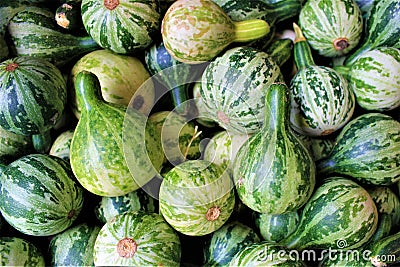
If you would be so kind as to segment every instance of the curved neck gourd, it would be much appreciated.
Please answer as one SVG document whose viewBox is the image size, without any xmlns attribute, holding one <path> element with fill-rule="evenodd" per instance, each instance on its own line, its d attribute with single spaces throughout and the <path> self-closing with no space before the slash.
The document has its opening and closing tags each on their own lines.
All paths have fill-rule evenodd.
<svg viewBox="0 0 400 267">
<path fill-rule="evenodd" d="M 87 71 L 83 71 L 78 73 L 76 77 L 75 89 L 79 105 L 82 107 L 82 110 L 90 111 L 94 107 L 102 103 L 103 99 L 101 93 L 101 88 L 100 83 L 96 76 L 92 73 Z"/>
<path fill-rule="evenodd" d="M 247 42 L 251 41 L 256 40 L 266 35 L 270 32 L 270 26 L 266 21 L 259 19 L 252 19 L 248 20 L 235 22 L 233 22 L 234 28 L 234 33 L 235 33 L 233 41 L 236 42 Z"/>
<path fill-rule="evenodd" d="M 294 23 L 293 26 L 295 32 L 294 49 L 294 58 L 296 66 L 299 69 L 304 68 L 308 66 L 311 66 L 316 65 L 313 59 L 311 49 L 309 45 L 300 28 L 297 24 Z"/>
<path fill-rule="evenodd" d="M 268 89 L 268 91 L 266 95 L 265 104 L 266 109 L 264 121 L 264 128 L 271 130 L 285 131 L 288 127 L 288 123 L 287 119 L 289 116 L 288 102 L 289 100 L 289 92 L 286 85 L 283 83 L 273 83 Z"/>
</svg>

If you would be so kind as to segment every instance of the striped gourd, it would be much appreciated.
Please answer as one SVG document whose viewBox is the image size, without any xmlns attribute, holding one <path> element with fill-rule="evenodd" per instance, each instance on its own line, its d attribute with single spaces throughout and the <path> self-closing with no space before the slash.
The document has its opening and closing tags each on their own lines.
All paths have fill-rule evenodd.
<svg viewBox="0 0 400 267">
<path fill-rule="evenodd" d="M 73 137 L 74 129 L 70 129 L 60 133 L 53 142 L 50 149 L 49 154 L 55 156 L 59 157 L 67 161 L 68 163 L 70 160 L 70 150 L 71 142 Z"/>
<path fill-rule="evenodd" d="M 58 67 L 63 67 L 81 55 L 99 48 L 96 42 L 89 36 L 77 36 L 60 31 L 60 27 L 55 23 L 54 12 L 41 7 L 30 6 L 19 12 L 11 19 L 8 25 L 8 32 L 10 36 L 10 41 L 9 48 L 18 56 L 31 56 L 45 59 L 52 63 Z"/>
<path fill-rule="evenodd" d="M 373 186 L 367 190 L 376 204 L 379 213 L 382 213 L 390 215 L 391 220 L 394 227 L 398 225 L 400 221 L 400 200 L 398 195 L 392 191 L 391 187 L 385 186 Z"/>
<path fill-rule="evenodd" d="M 297 134 L 298 138 L 302 141 L 305 146 L 309 151 L 314 161 L 317 161 L 322 159 L 328 157 L 335 143 L 335 142 L 334 138 L 322 138 L 307 136 L 309 135 Z"/>
<path fill-rule="evenodd" d="M 370 13 L 366 22 L 364 33 L 364 37 L 356 51 L 352 52 L 350 56 L 344 62 L 346 66 L 350 66 L 355 62 L 357 58 L 365 52 L 379 47 L 389 47 L 400 48 L 400 0 L 378 0 L 373 1 Z"/>
<path fill-rule="evenodd" d="M 203 153 L 203 159 L 212 162 L 220 166 L 231 174 L 233 167 L 233 162 L 239 149 L 250 136 L 250 135 L 235 134 L 231 134 L 227 131 L 221 131 L 214 134 L 209 141 L 206 146 Z"/>
<path fill-rule="evenodd" d="M 58 234 L 52 238 L 49 244 L 49 255 L 51 259 L 51 266 L 93 266 L 94 262 L 93 257 L 94 244 L 101 227 L 94 225 L 90 225 L 86 223 L 82 223 L 70 228 L 63 232 Z"/>
<path fill-rule="evenodd" d="M 154 106 L 155 94 L 155 88 L 153 82 L 149 79 L 151 75 L 139 58 L 133 56 L 117 54 L 109 50 L 104 49 L 100 49 L 95 51 L 88 53 L 79 59 L 73 66 L 70 72 L 69 81 L 69 87 L 70 99 L 69 103 L 76 117 L 80 118 L 81 108 L 78 102 L 75 91 L 76 75 L 80 72 L 85 70 L 94 73 L 98 78 L 100 82 L 102 99 L 110 103 L 114 103 L 127 106 L 131 102 L 134 108 L 147 115 Z"/>
<path fill-rule="evenodd" d="M 129 212 L 116 216 L 115 220 L 107 222 L 101 229 L 95 241 L 93 257 L 95 266 L 180 266 L 181 251 L 180 242 L 178 235 L 171 226 L 164 221 L 161 215 L 155 213 L 133 212 Z"/>
<path fill-rule="evenodd" d="M 400 122 L 387 115 L 380 113 L 365 113 L 351 120 L 342 130 L 336 139 L 336 143 L 328 157 L 322 160 L 317 163 L 317 168 L 319 175 L 325 175 L 335 173 L 346 175 L 358 180 L 363 183 L 369 183 L 379 185 L 390 185 L 395 183 L 400 180 Z"/>
<path fill-rule="evenodd" d="M 197 159 L 201 156 L 200 149 L 200 145 L 202 138 L 202 134 L 197 125 L 189 121 L 183 116 L 175 112 L 164 111 L 153 112 L 149 117 L 149 121 L 154 123 L 159 130 L 163 150 L 165 157 L 165 161 L 176 165 L 188 159 Z"/>
<path fill-rule="evenodd" d="M 158 212 L 158 204 L 154 198 L 149 195 L 142 189 L 138 189 L 125 195 L 116 197 L 102 197 L 99 203 L 95 208 L 95 215 L 102 223 L 106 223 L 107 221 L 112 220 L 116 216 L 125 212 L 135 211 L 154 212 Z"/>
<path fill-rule="evenodd" d="M 9 164 L 0 177 L 0 211 L 7 222 L 16 229 L 25 234 L 37 236 L 47 236 L 56 234 L 68 228 L 75 220 L 81 211 L 83 203 L 83 190 L 76 182 L 70 167 L 67 162 L 57 157 L 43 154 L 30 154 L 16 160 Z"/>
<path fill-rule="evenodd" d="M 290 118 L 293 128 L 299 133 L 316 137 L 331 134 L 344 126 L 352 117 L 355 107 L 355 98 L 353 93 L 349 87 L 346 79 L 339 73 L 333 69 L 327 66 L 319 66 L 315 64 L 312 56 L 311 49 L 300 28 L 295 24 L 293 24 L 296 35 L 294 50 L 294 58 L 298 71 L 290 81 L 291 101 L 291 114 Z"/>
<path fill-rule="evenodd" d="M 192 88 L 192 92 L 194 108 L 196 108 L 197 112 L 196 122 L 197 122 L 201 125 L 208 128 L 212 128 L 216 126 L 217 125 L 215 121 L 209 116 L 205 107 L 200 93 L 201 83 L 202 82 L 195 82 Z"/>
<path fill-rule="evenodd" d="M 265 110 L 265 94 L 271 84 L 275 82 L 284 81 L 279 67 L 267 53 L 258 50 L 250 47 L 240 46 L 230 49 L 214 60 L 208 65 L 203 74 L 200 92 L 204 106 L 209 116 L 228 132 L 242 134 L 252 134 L 260 129 L 263 121 Z"/>
<path fill-rule="evenodd" d="M 356 47 L 360 41 L 363 29 L 363 21 L 361 11 L 358 5 L 354 1 L 342 0 L 308 0 L 301 9 L 299 16 L 299 25 L 311 47 L 321 55 L 327 57 L 333 57 L 346 55 Z"/>
<path fill-rule="evenodd" d="M 370 260 L 373 266 L 381 267 L 384 266 L 395 266 L 400 263 L 400 232 L 396 232 L 396 233 L 381 239 L 374 244 L 371 248 L 371 255 Z"/>
<path fill-rule="evenodd" d="M 315 183 L 315 166 L 310 154 L 291 129 L 289 119 L 289 90 L 284 83 L 274 83 L 268 89 L 265 99 L 266 111 L 264 115 L 264 123 L 262 128 L 248 139 L 241 147 L 237 153 L 233 165 L 233 177 L 238 195 L 245 205 L 253 210 L 261 213 L 278 214 L 297 210 L 305 204 L 312 194 Z"/>
<path fill-rule="evenodd" d="M 186 235 L 193 236 L 201 236 L 212 233 L 218 229 L 227 221 L 233 210 L 235 202 L 234 187 L 229 175 L 220 167 L 213 163 L 203 160 L 190 160 L 177 165 L 173 168 L 165 175 L 160 187 L 159 198 L 159 206 L 160 212 L 168 223 L 178 231 Z"/>
<path fill-rule="evenodd" d="M 30 136 L 23 135 L 14 133 L 6 130 L 0 127 L 0 158 L 8 162 L 16 159 L 21 156 L 26 155 L 32 152 L 32 141 Z"/>
<path fill-rule="evenodd" d="M 102 48 L 107 49 L 120 54 L 128 54 L 140 51 L 148 47 L 153 41 L 154 34 L 160 30 L 160 12 L 159 1 L 153 0 L 111 0 L 107 1 L 99 0 L 83 0 L 81 7 L 82 20 L 85 28 L 89 34 Z"/>
<path fill-rule="evenodd" d="M 163 42 L 166 49 L 176 60 L 190 64 L 197 64 L 211 60 L 224 50 L 226 47 L 235 42 L 247 42 L 258 39 L 266 35 L 270 30 L 270 26 L 266 21 L 259 19 L 251 19 L 235 22 L 223 11 L 223 9 L 211 0 L 194 0 L 190 1 L 182 0 L 177 0 L 169 8 L 162 19 L 161 32 Z"/>
<path fill-rule="evenodd" d="M 124 105 L 108 103 L 102 99 L 101 94 L 100 82 L 94 74 L 83 70 L 76 77 L 76 92 L 79 104 L 83 109 L 72 139 L 70 151 L 71 167 L 76 177 L 83 187 L 94 194 L 102 196 L 118 196 L 126 194 L 135 190 L 149 181 L 157 172 L 160 168 L 163 160 L 163 156 L 158 132 L 154 124 L 150 123 L 143 114 L 133 108 L 127 109 Z"/>
<path fill-rule="evenodd" d="M 400 50 L 392 47 L 379 47 L 365 52 L 357 58 L 351 66 L 341 66 L 337 67 L 338 71 L 344 73 L 349 82 L 350 87 L 354 93 L 358 104 L 364 109 L 370 111 L 385 111 L 394 109 L 400 106 Z"/>
<path fill-rule="evenodd" d="M 0 126 L 15 133 L 25 135 L 33 135 L 45 132 L 52 128 L 61 116 L 66 104 L 67 96 L 66 83 L 59 69 L 49 62 L 42 59 L 24 56 L 5 60 L 0 65 Z"/>
<path fill-rule="evenodd" d="M 249 245 L 260 242 L 261 240 L 257 233 L 250 227 L 244 224 L 237 221 L 233 221 L 224 225 L 219 229 L 212 233 L 210 238 L 204 246 L 204 261 L 205 266 L 228 266 L 235 254 Z"/>
<path fill-rule="evenodd" d="M 29 241 L 24 238 L 18 237 L 8 237 L 4 236 L 0 238 L 0 266 L 30 266 L 45 267 L 46 265 L 45 259 L 43 254 L 38 247 Z"/>
<path fill-rule="evenodd" d="M 254 220 L 256 227 L 260 233 L 263 240 L 274 242 L 278 242 L 286 237 L 296 230 L 299 222 L 299 213 L 296 209 L 296 211 L 287 212 L 282 214 L 275 214 L 277 215 L 272 214 L 260 213 L 255 212 L 254 216 Z"/>
<path fill-rule="evenodd" d="M 321 259 L 318 263 L 318 267 L 374 267 L 370 262 L 369 257 L 369 250 L 365 250 L 363 247 L 355 249 L 347 250 L 331 250 L 336 253 L 328 253 L 321 255 Z"/>
<path fill-rule="evenodd" d="M 252 244 L 247 246 L 239 251 L 233 258 L 229 264 L 229 266 L 233 267 L 242 266 L 280 266 L 303 267 L 307 266 L 301 259 L 297 259 L 292 255 L 288 249 L 281 245 L 275 242 L 265 241 L 260 242 Z"/>
<path fill-rule="evenodd" d="M 303 250 L 306 249 L 350 249 L 359 247 L 368 241 L 375 231 L 378 223 L 378 212 L 375 204 L 368 192 L 362 186 L 347 178 L 333 176 L 324 180 L 316 189 L 310 199 L 305 205 L 300 215 L 300 221 L 296 230 L 286 238 L 279 243 L 291 249 Z"/>
</svg>

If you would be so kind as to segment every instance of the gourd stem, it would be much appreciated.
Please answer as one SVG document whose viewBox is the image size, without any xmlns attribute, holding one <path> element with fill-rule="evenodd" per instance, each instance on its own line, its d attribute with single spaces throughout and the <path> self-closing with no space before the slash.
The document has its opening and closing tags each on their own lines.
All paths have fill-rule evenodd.
<svg viewBox="0 0 400 267">
<path fill-rule="evenodd" d="M 90 110 L 94 106 L 98 105 L 103 99 L 101 93 L 101 89 L 100 82 L 96 75 L 88 71 L 83 71 L 79 72 L 76 76 L 75 85 L 75 89 L 78 101 L 79 106 L 84 110 Z"/>
<path fill-rule="evenodd" d="M 349 80 L 349 75 L 350 67 L 346 66 L 336 66 L 332 68 L 339 73 L 348 80 Z"/>
<path fill-rule="evenodd" d="M 310 47 L 299 26 L 295 23 L 293 23 L 293 28 L 295 33 L 294 48 L 294 58 L 296 66 L 299 69 L 309 66 L 311 66 L 315 65 L 315 64 Z"/>
<path fill-rule="evenodd" d="M 371 49 L 371 46 L 368 44 L 370 43 L 366 43 L 359 48 L 353 53 L 348 57 L 345 60 L 344 65 L 347 66 L 352 66 L 363 53 Z"/>
<path fill-rule="evenodd" d="M 265 105 L 267 109 L 264 121 L 265 126 L 275 130 L 282 127 L 286 127 L 286 119 L 288 115 L 288 105 L 289 97 L 288 93 L 289 93 L 288 89 L 285 83 L 273 83 L 268 89 L 265 101 L 266 101 Z"/>
<path fill-rule="evenodd" d="M 266 21 L 259 19 L 251 19 L 237 22 L 233 22 L 235 30 L 235 36 L 233 41 L 236 42 L 247 42 L 259 39 L 263 37 L 269 33 L 270 31 L 270 26 Z"/>
</svg>

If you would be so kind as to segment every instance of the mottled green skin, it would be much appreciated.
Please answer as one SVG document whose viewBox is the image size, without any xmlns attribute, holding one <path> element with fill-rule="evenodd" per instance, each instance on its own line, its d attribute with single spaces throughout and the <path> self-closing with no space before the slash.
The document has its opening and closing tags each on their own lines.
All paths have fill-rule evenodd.
<svg viewBox="0 0 400 267">
<path fill-rule="evenodd" d="M 353 0 L 310 0 L 305 3 L 300 12 L 299 17 L 299 24 L 311 47 L 321 55 L 327 57 L 343 56 L 349 53 L 360 41 L 363 29 L 363 21 L 361 11 L 359 7 Z M 347 38 L 347 47 L 343 48 L 336 48 L 334 43 L 336 38 Z"/>
<path fill-rule="evenodd" d="M 60 27 L 55 22 L 54 13 L 44 8 L 30 6 L 16 14 L 10 21 L 7 28 L 9 33 L 11 42 L 10 48 L 18 56 L 31 56 L 45 59 L 52 63 L 58 67 L 64 66 L 81 55 L 100 48 L 95 41 L 89 36 L 77 36 L 60 31 Z"/>
<path fill-rule="evenodd" d="M 274 242 L 278 242 L 286 237 L 296 230 L 300 219 L 299 214 L 296 210 L 291 212 L 288 212 L 281 214 L 276 215 L 263 213 L 255 213 L 255 217 L 254 221 L 257 228 L 258 229 L 263 240 Z"/>
<path fill-rule="evenodd" d="M 397 232 L 378 241 L 371 247 L 371 258 L 372 256 L 371 263 L 385 263 L 389 265 L 393 264 L 400 263 L 400 232 Z M 385 265 L 374 265 L 377 266 L 387 266 Z"/>
<path fill-rule="evenodd" d="M 144 191 L 142 189 L 138 189 L 125 195 L 116 197 L 103 197 L 95 208 L 95 212 L 96 216 L 102 223 L 106 223 L 108 221 L 112 219 L 117 215 L 125 212 L 134 211 L 157 212 L 157 203 L 154 198 L 149 195 Z"/>
<path fill-rule="evenodd" d="M 81 111 L 75 91 L 76 75 L 83 70 L 94 73 L 98 78 L 100 82 L 102 98 L 107 102 L 119 104 L 127 106 L 130 102 L 134 104 L 134 108 L 146 114 L 150 113 L 151 108 L 154 106 L 155 94 L 155 90 L 153 82 L 149 79 L 151 75 L 142 62 L 138 58 L 134 56 L 118 54 L 106 49 L 100 49 L 86 54 L 75 63 L 71 70 L 69 78 L 69 90 L 71 98 L 69 103 L 76 117 L 80 118 Z"/>
<path fill-rule="evenodd" d="M 195 124 L 189 121 L 184 117 L 175 112 L 165 111 L 160 111 L 154 113 L 149 116 L 149 121 L 154 123 L 159 130 L 162 144 L 162 148 L 165 155 L 165 162 L 169 162 L 176 165 L 188 159 L 197 159 L 201 156 L 200 145 L 202 139 L 202 135 L 192 140 L 196 133 L 195 130 Z M 196 132 L 200 132 L 199 128 Z M 187 149 L 187 155 L 185 155 Z"/>
<path fill-rule="evenodd" d="M 355 94 L 357 102 L 363 109 L 371 111 L 385 111 L 394 109 L 400 106 L 400 50 L 393 47 L 380 47 L 371 50 L 364 53 L 352 64 L 348 73 L 348 78 L 350 87 Z"/>
<path fill-rule="evenodd" d="M 0 266 L 19 266 L 42 267 L 46 266 L 44 257 L 42 253 L 35 245 L 28 241 L 22 238 L 16 237 L 0 237 Z"/>
<path fill-rule="evenodd" d="M 60 232 L 66 229 L 72 224 L 79 214 L 82 208 L 83 202 L 83 190 L 76 182 L 70 167 L 67 162 L 57 157 L 43 154 L 30 154 L 16 160 L 9 164 L 0 177 L 0 211 L 7 222 L 16 229 L 25 234 L 37 236 L 49 236 Z"/>
<path fill-rule="evenodd" d="M 248 226 L 241 223 L 237 221 L 233 221 L 224 225 L 213 233 L 208 241 L 204 247 L 204 266 L 228 266 L 235 254 L 246 247 L 251 244 L 260 242 L 261 240 L 257 233 L 253 229 Z"/>
<path fill-rule="evenodd" d="M 361 247 L 361 248 L 349 250 L 341 250 L 340 252 L 330 255 L 326 253 L 323 258 L 318 264 L 318 267 L 370 267 L 374 267 L 369 260 L 369 251 L 367 251 Z"/>
<path fill-rule="evenodd" d="M 46 131 L 52 128 L 61 116 L 66 104 L 67 92 L 66 87 L 66 83 L 60 71 L 52 64 L 42 59 L 29 57 L 17 57 L 3 61 L 0 65 L 0 123 L 1 127 L 17 134 L 28 135 L 38 134 Z M 4 69 L 10 64 L 16 64 L 19 66 L 11 72 Z"/>
<path fill-rule="evenodd" d="M 128 54 L 140 51 L 148 47 L 153 41 L 153 37 L 160 29 L 160 12 L 159 1 L 153 0 L 120 0 L 114 9 L 108 9 L 102 0 L 82 0 L 81 11 L 83 24 L 86 30 L 90 35 L 102 48 L 107 49 L 120 54 Z"/>
<path fill-rule="evenodd" d="M 234 187 L 232 182 L 229 176 L 222 168 L 215 164 L 204 160 L 193 160 L 186 161 L 176 166 L 166 174 L 161 184 L 159 198 L 160 212 L 168 223 L 178 231 L 186 235 L 195 236 L 202 236 L 213 232 L 220 228 L 228 219 L 233 211 L 235 202 Z M 207 218 L 207 212 L 214 208 L 218 208 L 220 212 L 219 216 L 214 219 Z"/>
<path fill-rule="evenodd" d="M 400 122 L 387 115 L 380 113 L 365 113 L 353 119 L 345 126 L 337 137 L 335 145 L 332 150 L 331 154 L 325 159 L 318 162 L 317 167 L 318 172 L 322 175 L 336 173 L 352 177 L 363 183 L 379 185 L 390 185 L 395 183 L 400 180 Z"/>
<path fill-rule="evenodd" d="M 279 67 L 267 53 L 258 50 L 250 47 L 241 46 L 230 49 L 210 63 L 205 70 L 202 77 L 202 85 L 200 88 L 200 92 L 204 106 L 209 116 L 228 132 L 242 134 L 251 134 L 258 131 L 261 128 L 265 111 L 265 94 L 272 83 L 276 82 L 283 81 L 283 77 Z"/>
<path fill-rule="evenodd" d="M 389 47 L 400 48 L 400 0 L 381 0 L 379 1 L 373 1 L 370 14 L 366 22 L 364 34 L 365 36 L 361 42 L 359 48 L 350 55 L 345 61 L 345 66 L 351 66 L 361 54 L 369 50 L 379 47 Z"/>
<path fill-rule="evenodd" d="M 4 36 L 6 32 L 7 28 L 7 26 L 12 17 L 16 15 L 16 14 L 24 9 L 30 4 L 29 1 L 21 0 L 16 0 L 14 1 L 2 1 L 0 4 L 0 36 Z"/>
<path fill-rule="evenodd" d="M 10 131 L 8 131 L 0 127 L 0 158 L 7 160 L 14 159 L 32 152 L 32 139 L 28 136 L 24 135 L 16 134 Z"/>
<path fill-rule="evenodd" d="M 53 142 L 50 149 L 49 154 L 55 156 L 59 157 L 67 161 L 68 163 L 70 160 L 70 147 L 74 132 L 74 129 L 69 129 L 59 134 Z"/>
<path fill-rule="evenodd" d="M 250 137 L 241 147 L 237 153 L 233 166 L 233 176 L 238 194 L 243 203 L 253 210 L 261 213 L 278 214 L 296 210 L 305 204 L 311 195 L 315 184 L 315 167 L 314 162 L 309 152 L 293 132 L 289 123 L 289 90 L 285 84 L 281 83 L 271 85 L 264 100 L 268 108 L 265 113 L 264 124 L 262 129 Z"/>
<path fill-rule="evenodd" d="M 243 248 L 234 256 L 229 265 L 229 266 L 233 267 L 240 266 L 270 266 L 293 267 L 303 267 L 307 266 L 303 261 L 291 258 L 289 251 L 285 247 L 273 242 L 265 241 L 260 242 L 252 244 Z"/>
<path fill-rule="evenodd" d="M 146 122 L 146 116 L 134 109 L 127 110 L 126 106 L 104 102 L 100 95 L 101 91 L 99 81 L 94 74 L 87 72 L 80 72 L 76 78 L 76 91 L 79 103 L 83 109 L 72 139 L 70 151 L 71 167 L 76 177 L 83 187 L 94 194 L 102 196 L 120 196 L 136 190 L 150 180 L 161 167 L 163 158 L 161 144 L 154 125 Z"/>
<path fill-rule="evenodd" d="M 367 190 L 376 204 L 379 213 L 389 214 L 391 219 L 393 226 L 397 226 L 400 222 L 400 200 L 398 196 L 394 193 L 390 187 L 384 186 L 373 186 Z"/>
<path fill-rule="evenodd" d="M 335 143 L 335 142 L 334 138 L 312 137 L 307 135 L 299 134 L 298 133 L 298 138 L 302 141 L 305 146 L 309 151 L 314 161 L 317 161 L 322 159 L 328 157 Z"/>
<path fill-rule="evenodd" d="M 196 121 L 201 125 L 208 128 L 212 128 L 216 126 L 217 124 L 207 112 L 200 93 L 201 82 L 195 82 L 192 88 L 192 92 L 193 98 L 192 100 L 197 111 L 197 116 Z"/>
<path fill-rule="evenodd" d="M 181 250 L 179 237 L 172 227 L 163 220 L 162 216 L 155 213 L 133 212 L 128 212 L 117 216 L 116 215 L 115 220 L 107 222 L 101 229 L 95 242 L 94 249 L 94 262 L 96 266 L 180 266 Z M 137 250 L 132 257 L 125 258 L 120 256 L 117 251 L 117 245 L 120 240 L 127 237 L 133 239 L 137 245 Z"/>
<path fill-rule="evenodd" d="M 89 225 L 86 223 L 82 223 L 66 230 L 52 238 L 49 245 L 49 252 L 51 259 L 51 266 L 93 266 L 94 264 L 93 256 L 94 244 L 100 230 L 100 226 Z"/>
<path fill-rule="evenodd" d="M 291 249 L 303 250 L 304 249 L 345 249 L 357 248 L 366 243 L 376 230 L 378 222 L 378 214 L 376 206 L 371 197 L 365 189 L 353 181 L 347 178 L 333 176 L 324 180 L 322 184 L 317 188 L 302 210 L 299 224 L 296 230 L 286 238 L 279 243 Z"/>
</svg>

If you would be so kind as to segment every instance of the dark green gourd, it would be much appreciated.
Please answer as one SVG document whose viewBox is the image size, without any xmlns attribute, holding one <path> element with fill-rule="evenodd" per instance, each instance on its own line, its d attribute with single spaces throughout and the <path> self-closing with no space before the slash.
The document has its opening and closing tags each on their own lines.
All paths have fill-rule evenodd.
<svg viewBox="0 0 400 267">
<path fill-rule="evenodd" d="M 378 212 L 375 204 L 368 192 L 361 186 L 355 182 L 347 178 L 341 177 L 331 177 L 324 180 L 316 189 L 311 197 L 302 210 L 299 224 L 296 230 L 286 238 L 279 243 L 291 249 L 301 250 L 306 249 L 347 249 L 356 248 L 367 242 L 374 233 L 376 229 L 378 221 Z M 342 243 L 343 239 L 346 243 L 345 247 Z"/>
<path fill-rule="evenodd" d="M 299 133 L 312 136 L 323 136 L 331 134 L 345 125 L 352 117 L 355 107 L 355 98 L 353 93 L 349 88 L 347 80 L 338 72 L 327 66 L 320 66 L 316 65 L 312 56 L 311 49 L 299 26 L 293 24 L 296 36 L 294 47 L 294 58 L 298 71 L 292 79 L 290 83 L 291 99 L 291 111 L 290 120 L 294 129 Z"/>
<path fill-rule="evenodd" d="M 312 158 L 308 151 L 294 133 L 290 127 L 289 120 L 289 90 L 284 83 L 274 83 L 268 88 L 265 98 L 265 120 L 262 128 L 248 139 L 240 148 L 235 158 L 233 170 L 233 176 L 238 194 L 243 203 L 257 212 L 273 214 L 279 214 L 296 210 L 305 204 L 311 195 L 315 184 L 315 166 Z"/>
<path fill-rule="evenodd" d="M 365 113 L 351 120 L 342 130 L 336 139 L 336 143 L 328 157 L 323 160 L 317 162 L 317 170 L 320 175 L 328 175 L 336 173 L 352 177 L 363 183 L 379 185 L 390 185 L 395 183 L 400 180 L 400 122 L 389 116 L 381 113 Z"/>
<path fill-rule="evenodd" d="M 83 109 L 72 139 L 70 151 L 70 158 L 72 169 L 77 179 L 88 191 L 101 196 L 120 196 L 136 190 L 155 176 L 163 161 L 163 153 L 160 140 L 154 124 L 147 122 L 146 116 L 134 109 L 127 110 L 127 106 L 105 102 L 101 95 L 100 83 L 96 75 L 86 71 L 77 73 L 75 87 L 79 104 Z"/>
</svg>

